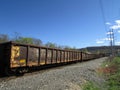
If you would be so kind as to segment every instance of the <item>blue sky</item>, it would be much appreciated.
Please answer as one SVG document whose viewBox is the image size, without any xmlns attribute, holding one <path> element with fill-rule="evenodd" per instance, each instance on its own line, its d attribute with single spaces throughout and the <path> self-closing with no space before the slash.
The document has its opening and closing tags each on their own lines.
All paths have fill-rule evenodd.
<svg viewBox="0 0 120 90">
<path fill-rule="evenodd" d="M 0 33 L 4 34 L 8 34 L 12 37 L 14 35 L 14 31 L 20 33 L 22 36 L 31 37 L 42 39 L 43 43 L 51 42 L 55 43 L 59 45 L 68 45 L 68 46 L 80 48 L 90 46 L 96 46 L 109 45 L 109 41 L 105 38 L 107 38 L 106 32 L 107 34 L 107 30 L 113 26 L 118 26 L 117 30 L 115 27 L 116 44 L 120 44 L 120 39 L 119 37 L 120 33 L 119 29 L 120 23 L 117 23 L 116 20 L 120 20 L 120 0 L 101 0 L 102 1 L 102 6 L 104 14 L 105 19 L 105 23 L 102 16 L 101 7 L 99 0 L 0 0 Z M 105 30 L 105 26 L 106 24 L 106 28 Z"/>
</svg>

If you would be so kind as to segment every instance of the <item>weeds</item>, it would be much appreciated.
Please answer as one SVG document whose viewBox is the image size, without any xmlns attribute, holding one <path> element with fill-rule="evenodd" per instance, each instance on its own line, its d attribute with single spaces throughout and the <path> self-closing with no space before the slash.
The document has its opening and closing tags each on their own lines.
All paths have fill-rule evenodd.
<svg viewBox="0 0 120 90">
<path fill-rule="evenodd" d="M 108 67 L 111 71 L 111 73 L 110 71 L 108 76 L 107 74 L 107 79 L 106 84 L 108 86 L 108 90 L 120 90 L 120 57 L 117 57 L 113 58 L 114 59 L 110 62 L 109 63 L 107 69 Z M 106 75 L 105 73 L 102 74 Z"/>
<path fill-rule="evenodd" d="M 120 90 L 120 57 L 114 57 L 111 61 L 107 60 L 107 61 L 103 63 L 103 67 L 101 68 L 104 68 L 103 72 L 102 72 L 105 77 L 106 75 L 106 85 L 108 88 L 106 89 L 111 90 Z M 104 71 L 107 70 L 107 73 Z M 107 64 L 107 68 L 106 66 Z"/>
<path fill-rule="evenodd" d="M 106 85 L 105 83 L 106 88 L 104 89 L 109 90 L 120 90 L 120 57 L 115 57 L 115 58 L 108 60 L 104 62 L 99 70 L 100 73 L 102 73 L 102 75 L 106 77 Z M 83 90 L 102 90 L 102 88 L 98 88 L 96 85 L 91 82 L 87 82 L 83 87 Z"/>
<path fill-rule="evenodd" d="M 100 90 L 94 83 L 89 81 L 90 82 L 88 82 L 83 86 L 83 90 Z"/>
</svg>

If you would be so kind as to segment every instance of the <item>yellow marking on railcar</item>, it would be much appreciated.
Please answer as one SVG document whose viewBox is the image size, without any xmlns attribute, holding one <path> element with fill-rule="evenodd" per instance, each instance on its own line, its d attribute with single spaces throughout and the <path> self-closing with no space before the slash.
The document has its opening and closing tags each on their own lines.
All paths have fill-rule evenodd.
<svg viewBox="0 0 120 90">
<path fill-rule="evenodd" d="M 11 67 L 14 67 L 19 66 L 18 63 L 18 61 L 14 59 L 20 56 L 20 47 L 18 46 L 12 46 L 11 51 Z"/>
<path fill-rule="evenodd" d="M 44 65 L 46 63 L 44 62 L 40 62 L 40 65 Z"/>
<path fill-rule="evenodd" d="M 21 59 L 20 62 L 21 63 L 26 63 L 26 60 L 25 59 Z"/>
</svg>

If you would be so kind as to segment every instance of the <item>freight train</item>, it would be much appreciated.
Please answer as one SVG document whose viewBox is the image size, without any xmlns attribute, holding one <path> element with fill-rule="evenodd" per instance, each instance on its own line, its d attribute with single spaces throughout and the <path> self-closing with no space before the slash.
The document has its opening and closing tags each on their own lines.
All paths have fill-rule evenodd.
<svg viewBox="0 0 120 90">
<path fill-rule="evenodd" d="M 54 48 L 50 48 L 41 46 L 32 45 L 28 44 L 24 44 L 16 43 L 12 41 L 4 43 L 2 43 L 0 45 L 0 75 L 9 75 L 17 73 L 22 73 L 29 72 L 31 70 L 36 69 L 40 70 L 38 69 L 48 68 L 56 66 L 64 65 L 73 63 L 78 62 L 99 58 L 103 56 L 102 54 L 90 54 L 83 52 L 82 52 L 78 50 L 66 50 Z"/>
</svg>

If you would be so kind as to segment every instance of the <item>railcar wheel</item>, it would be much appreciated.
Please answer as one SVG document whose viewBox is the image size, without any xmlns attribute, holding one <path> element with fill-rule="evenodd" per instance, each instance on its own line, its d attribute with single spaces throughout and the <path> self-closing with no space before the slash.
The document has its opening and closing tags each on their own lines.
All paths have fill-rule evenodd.
<svg viewBox="0 0 120 90">
<path fill-rule="evenodd" d="M 6 67 L 5 70 L 5 74 L 6 76 L 10 76 L 14 75 L 14 74 L 13 70 L 12 72 L 10 68 Z"/>
<path fill-rule="evenodd" d="M 17 68 L 15 72 L 16 76 L 21 76 L 25 73 L 22 73 L 20 68 Z"/>
<path fill-rule="evenodd" d="M 17 76 L 20 76 L 25 75 L 23 74 L 29 72 L 29 68 L 17 68 L 15 72 Z"/>
</svg>

